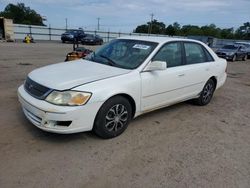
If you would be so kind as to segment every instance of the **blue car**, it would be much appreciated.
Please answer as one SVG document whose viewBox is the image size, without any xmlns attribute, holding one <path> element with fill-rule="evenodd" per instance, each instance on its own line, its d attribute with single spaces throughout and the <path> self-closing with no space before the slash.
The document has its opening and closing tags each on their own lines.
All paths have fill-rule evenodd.
<svg viewBox="0 0 250 188">
<path fill-rule="evenodd" d="M 61 39 L 62 43 L 69 42 L 73 42 L 74 40 L 81 41 L 86 35 L 83 30 L 79 29 L 75 29 L 77 30 L 69 30 L 64 33 L 61 35 Z"/>
<path fill-rule="evenodd" d="M 219 57 L 224 58 L 224 59 L 233 61 L 240 60 L 246 61 L 247 60 L 247 56 L 246 47 L 242 45 L 235 44 L 233 45 L 226 45 L 216 51 L 216 53 Z"/>
</svg>

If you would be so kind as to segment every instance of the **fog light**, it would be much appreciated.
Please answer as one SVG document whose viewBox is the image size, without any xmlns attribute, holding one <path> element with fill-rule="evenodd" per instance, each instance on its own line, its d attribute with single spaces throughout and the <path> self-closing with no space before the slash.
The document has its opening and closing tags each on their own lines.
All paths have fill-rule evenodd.
<svg viewBox="0 0 250 188">
<path fill-rule="evenodd" d="M 65 127 L 71 126 L 69 125 L 73 122 L 71 121 L 56 121 L 56 125 L 59 126 L 67 126 Z"/>
</svg>

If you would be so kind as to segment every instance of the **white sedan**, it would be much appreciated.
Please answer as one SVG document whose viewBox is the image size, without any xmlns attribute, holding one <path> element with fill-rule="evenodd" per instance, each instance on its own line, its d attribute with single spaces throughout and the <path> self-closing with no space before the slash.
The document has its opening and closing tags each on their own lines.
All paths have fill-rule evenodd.
<svg viewBox="0 0 250 188">
<path fill-rule="evenodd" d="M 227 64 L 226 60 L 220 58 L 207 46 L 200 42 L 193 40 L 173 38 L 153 37 L 124 37 L 113 40 L 88 56 L 84 59 L 56 64 L 37 69 L 31 72 L 28 76 L 24 84 L 19 87 L 18 92 L 19 100 L 25 115 L 34 125 L 43 130 L 51 132 L 66 134 L 93 130 L 98 135 L 103 138 L 111 138 L 120 135 L 125 130 L 132 119 L 144 113 L 180 102 L 192 99 L 199 105 L 205 105 L 209 103 L 212 98 L 214 91 L 222 86 L 225 82 L 227 76 L 226 71 Z"/>
</svg>

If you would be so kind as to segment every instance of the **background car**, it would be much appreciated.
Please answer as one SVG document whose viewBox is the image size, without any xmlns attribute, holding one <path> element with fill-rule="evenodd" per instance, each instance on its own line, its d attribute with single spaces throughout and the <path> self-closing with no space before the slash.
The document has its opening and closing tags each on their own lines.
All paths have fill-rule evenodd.
<svg viewBox="0 0 250 188">
<path fill-rule="evenodd" d="M 82 29 L 79 29 L 75 30 L 69 30 L 64 33 L 61 35 L 61 39 L 62 43 L 69 42 L 73 42 L 74 40 L 74 39 L 78 41 L 82 41 L 80 40 L 86 36 L 86 35 Z"/>
<path fill-rule="evenodd" d="M 236 44 L 232 45 L 226 45 L 216 51 L 216 53 L 219 57 L 229 60 L 233 61 L 240 60 L 246 61 L 247 59 L 247 54 L 245 46 L 241 45 L 237 45 Z"/>
<path fill-rule="evenodd" d="M 84 38 L 81 39 L 81 43 L 83 44 L 92 45 L 102 45 L 103 43 L 103 39 L 98 35 L 87 34 Z"/>
<path fill-rule="evenodd" d="M 238 45 L 242 45 L 245 46 L 246 49 L 245 49 L 247 53 L 248 57 L 249 60 L 250 58 L 250 42 L 237 42 L 234 44 Z"/>
</svg>

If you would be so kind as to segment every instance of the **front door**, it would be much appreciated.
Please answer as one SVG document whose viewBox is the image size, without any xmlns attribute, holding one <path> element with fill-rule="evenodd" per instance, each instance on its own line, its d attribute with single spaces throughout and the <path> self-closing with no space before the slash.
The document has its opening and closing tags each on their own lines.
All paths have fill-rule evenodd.
<svg viewBox="0 0 250 188">
<path fill-rule="evenodd" d="M 180 98 L 182 90 L 186 85 L 185 76 L 185 67 L 183 66 L 182 47 L 181 42 L 172 42 L 164 45 L 152 60 L 153 61 L 167 61 L 167 69 L 163 70 L 148 72 L 142 72 L 141 75 L 142 90 L 141 103 L 141 107 L 142 111 L 149 111 L 160 107 L 176 101 Z"/>
</svg>

